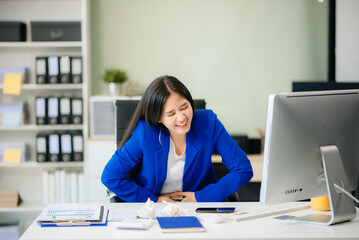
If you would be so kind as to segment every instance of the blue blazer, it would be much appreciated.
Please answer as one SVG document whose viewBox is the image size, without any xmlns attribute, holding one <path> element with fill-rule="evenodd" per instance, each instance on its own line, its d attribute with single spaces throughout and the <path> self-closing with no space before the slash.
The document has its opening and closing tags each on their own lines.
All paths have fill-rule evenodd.
<svg viewBox="0 0 359 240">
<path fill-rule="evenodd" d="M 195 111 L 190 129 L 186 136 L 186 155 L 183 178 L 183 191 L 188 191 L 195 192 L 195 197 L 198 202 L 218 202 L 222 201 L 250 180 L 254 174 L 249 160 L 244 151 L 240 149 L 236 143 L 226 130 L 215 114 L 210 110 L 198 110 Z M 124 146 L 116 151 L 105 167 L 101 177 L 102 183 L 119 197 L 127 202 L 145 202 L 149 198 L 156 203 L 166 178 L 170 139 L 170 134 L 166 128 L 160 128 L 149 125 L 143 120 L 140 120 L 134 130 L 130 139 L 126 142 Z M 214 148 L 221 155 L 223 164 L 227 167 L 229 173 L 217 182 L 211 159 Z M 136 164 L 140 164 L 140 170 L 134 181 L 127 177 Z"/>
</svg>

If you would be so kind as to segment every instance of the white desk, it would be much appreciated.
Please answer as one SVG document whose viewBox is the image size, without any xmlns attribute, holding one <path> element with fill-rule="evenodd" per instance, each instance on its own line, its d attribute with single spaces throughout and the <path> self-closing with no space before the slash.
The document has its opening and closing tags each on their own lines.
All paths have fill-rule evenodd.
<svg viewBox="0 0 359 240">
<path fill-rule="evenodd" d="M 202 222 L 207 232 L 199 233 L 161 233 L 157 225 L 152 226 L 149 230 L 116 230 L 110 222 L 108 226 L 62 227 L 52 227 L 42 228 L 35 222 L 31 225 L 21 237 L 20 240 L 67 239 L 99 239 L 103 240 L 110 239 L 170 239 L 250 239 L 347 239 L 359 239 L 359 213 L 356 218 L 352 221 L 330 226 L 324 226 L 297 222 L 289 220 L 283 220 L 273 219 L 273 216 L 239 222 L 230 222 L 218 224 Z M 264 206 L 260 203 L 244 203 L 239 202 L 235 203 L 187 203 L 181 204 L 181 207 L 189 210 L 191 214 L 195 215 L 194 209 L 199 206 L 234 206 L 240 211 L 248 210 L 254 208 Z M 103 204 L 111 210 L 136 210 L 141 208 L 144 204 L 130 203 L 114 203 L 110 204 Z M 290 213 L 290 215 L 301 216 L 315 211 L 311 209 L 299 211 Z M 166 204 L 156 204 L 156 209 L 161 210 Z"/>
</svg>

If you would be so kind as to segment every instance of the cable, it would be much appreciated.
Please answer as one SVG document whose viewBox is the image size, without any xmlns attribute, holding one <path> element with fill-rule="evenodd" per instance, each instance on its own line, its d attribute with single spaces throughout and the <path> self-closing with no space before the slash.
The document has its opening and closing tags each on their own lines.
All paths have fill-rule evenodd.
<svg viewBox="0 0 359 240">
<path fill-rule="evenodd" d="M 347 195 L 349 197 L 355 201 L 355 202 L 359 204 L 359 200 L 357 199 L 348 192 L 343 188 L 339 186 L 335 183 L 334 182 L 334 187 L 336 188 Z"/>
</svg>

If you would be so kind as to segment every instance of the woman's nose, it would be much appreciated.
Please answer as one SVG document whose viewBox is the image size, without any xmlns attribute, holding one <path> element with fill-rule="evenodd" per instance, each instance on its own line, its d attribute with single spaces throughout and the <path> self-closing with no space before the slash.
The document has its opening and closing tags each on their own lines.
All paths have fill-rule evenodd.
<svg viewBox="0 0 359 240">
<path fill-rule="evenodd" d="M 177 121 L 183 121 L 185 119 L 185 115 L 184 114 L 180 112 L 177 116 Z"/>
</svg>

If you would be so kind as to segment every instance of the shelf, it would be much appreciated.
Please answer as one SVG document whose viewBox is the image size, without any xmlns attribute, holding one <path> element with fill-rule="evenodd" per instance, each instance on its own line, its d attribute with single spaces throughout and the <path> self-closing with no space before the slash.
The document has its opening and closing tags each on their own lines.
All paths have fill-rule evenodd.
<svg viewBox="0 0 359 240">
<path fill-rule="evenodd" d="M 0 213 L 3 212 L 19 213 L 28 212 L 41 212 L 44 207 L 45 206 L 33 203 L 22 203 L 17 207 L 0 207 Z"/>
<path fill-rule="evenodd" d="M 83 46 L 82 42 L 1 42 L 0 44 L 0 48 L 35 48 L 33 49 L 40 48 L 80 48 Z"/>
<path fill-rule="evenodd" d="M 5 163 L 1 162 L 0 164 L 0 168 L 43 168 L 47 169 L 52 168 L 66 168 L 83 167 L 83 162 L 47 162 L 43 163 L 33 162 L 11 163 Z"/>
<path fill-rule="evenodd" d="M 21 89 L 22 90 L 36 90 L 34 91 L 43 90 L 71 90 L 76 89 L 80 90 L 83 88 L 83 84 L 22 84 Z M 2 85 L 0 85 L 0 89 L 2 89 L 5 87 Z"/>
<path fill-rule="evenodd" d="M 58 131 L 77 130 L 81 130 L 83 129 L 83 125 L 23 125 L 14 127 L 8 126 L 0 126 L 0 131 L 46 131 L 53 130 Z"/>
</svg>

